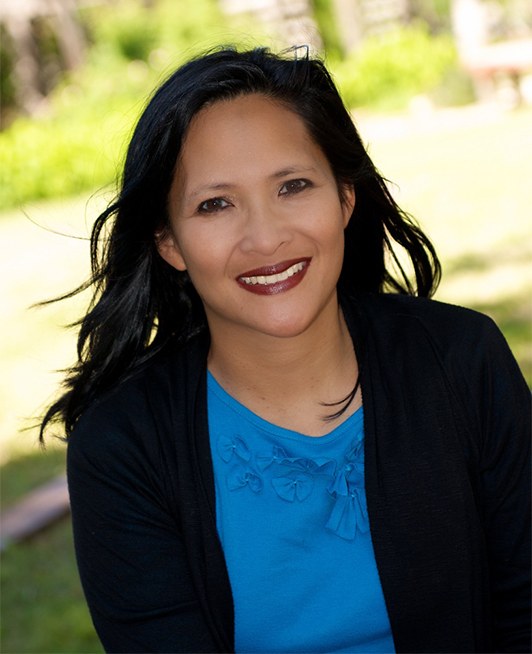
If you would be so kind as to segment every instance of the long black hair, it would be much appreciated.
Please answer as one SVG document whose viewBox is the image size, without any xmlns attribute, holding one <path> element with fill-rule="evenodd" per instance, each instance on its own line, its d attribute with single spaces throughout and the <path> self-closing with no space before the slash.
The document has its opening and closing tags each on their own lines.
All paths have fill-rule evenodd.
<svg viewBox="0 0 532 654">
<path fill-rule="evenodd" d="M 320 60 L 301 55 L 301 47 L 279 56 L 262 47 L 242 52 L 224 47 L 193 59 L 174 72 L 153 95 L 137 123 L 129 146 L 118 196 L 96 220 L 91 234 L 91 278 L 71 295 L 92 286 L 94 295 L 88 311 L 79 324 L 78 361 L 68 372 L 62 396 L 47 410 L 41 425 L 41 439 L 49 424 L 62 421 L 67 437 L 85 408 L 99 395 L 108 390 L 172 342 L 183 343 L 207 327 L 202 304 L 186 272 L 178 272 L 162 259 L 156 247 L 156 234 L 168 227 L 167 201 L 181 147 L 192 117 L 209 103 L 253 93 L 262 94 L 283 104 L 303 120 L 312 137 L 325 153 L 341 190 L 343 185 L 355 185 L 356 206 L 345 232 L 345 255 L 338 288 L 350 292 L 393 292 L 430 297 L 439 283 L 440 265 L 430 241 L 393 199 L 384 180 L 374 166 L 326 68 Z M 414 274 L 412 281 L 397 256 L 394 244 L 404 251 Z"/>
</svg>

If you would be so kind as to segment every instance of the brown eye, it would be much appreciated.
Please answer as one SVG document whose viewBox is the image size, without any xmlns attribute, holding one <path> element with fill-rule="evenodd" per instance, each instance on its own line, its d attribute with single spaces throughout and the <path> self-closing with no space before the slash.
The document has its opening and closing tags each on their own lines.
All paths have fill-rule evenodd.
<svg viewBox="0 0 532 654">
<path fill-rule="evenodd" d="M 230 206 L 229 202 L 222 198 L 212 198 L 201 203 L 198 208 L 198 213 L 213 213 L 221 211 Z"/>
<path fill-rule="evenodd" d="M 290 195 L 298 193 L 302 191 L 311 186 L 311 181 L 304 179 L 295 179 L 287 182 L 282 186 L 279 192 L 280 195 Z"/>
</svg>

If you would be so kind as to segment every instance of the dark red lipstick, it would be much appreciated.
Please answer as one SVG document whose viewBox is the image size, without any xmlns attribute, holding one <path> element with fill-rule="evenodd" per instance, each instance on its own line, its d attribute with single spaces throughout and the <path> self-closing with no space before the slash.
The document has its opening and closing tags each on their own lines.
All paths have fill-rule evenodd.
<svg viewBox="0 0 532 654">
<path fill-rule="evenodd" d="M 303 257 L 305 258 L 288 260 L 274 264 L 265 266 L 247 271 L 235 278 L 240 287 L 252 293 L 262 295 L 271 295 L 281 293 L 291 289 L 298 285 L 302 280 L 306 273 L 310 264 L 311 257 Z"/>
</svg>

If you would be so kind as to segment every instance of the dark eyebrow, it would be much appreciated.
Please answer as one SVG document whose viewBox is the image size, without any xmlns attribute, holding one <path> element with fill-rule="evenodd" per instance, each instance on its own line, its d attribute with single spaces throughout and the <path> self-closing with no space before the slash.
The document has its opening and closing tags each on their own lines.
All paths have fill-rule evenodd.
<svg viewBox="0 0 532 654">
<path fill-rule="evenodd" d="M 206 193 L 214 191 L 226 191 L 234 188 L 238 185 L 227 182 L 220 182 L 212 184 L 206 184 L 191 192 L 187 197 L 192 200 Z M 279 170 L 269 176 L 273 179 L 279 179 L 294 174 L 298 174 L 308 172 L 316 172 L 316 169 L 312 166 L 308 167 L 302 166 L 289 166 Z"/>
<path fill-rule="evenodd" d="M 214 184 L 208 184 L 197 189 L 191 192 L 188 197 L 192 200 L 193 199 L 208 192 L 214 191 L 227 190 L 233 188 L 236 186 L 229 183 L 221 182 Z"/>
<path fill-rule="evenodd" d="M 277 171 L 270 176 L 275 179 L 281 178 L 292 174 L 296 174 L 307 172 L 314 172 L 317 170 L 313 167 L 306 167 L 290 166 Z"/>
</svg>

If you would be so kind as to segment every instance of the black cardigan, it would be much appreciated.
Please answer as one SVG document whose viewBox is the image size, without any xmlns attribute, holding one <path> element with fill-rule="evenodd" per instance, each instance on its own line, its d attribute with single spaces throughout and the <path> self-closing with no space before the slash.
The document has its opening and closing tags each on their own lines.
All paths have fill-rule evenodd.
<svg viewBox="0 0 532 654">
<path fill-rule="evenodd" d="M 358 357 L 364 406 L 367 504 L 376 559 L 397 652 L 530 652 L 530 529 L 529 490 L 530 393 L 504 339 L 491 320 L 475 312 L 427 300 L 397 296 L 366 296 L 341 302 Z M 84 590 L 98 634 L 108 652 L 231 652 L 234 647 L 234 614 L 229 580 L 216 530 L 214 488 L 206 412 L 206 359 L 209 339 L 203 335 L 181 349 L 169 350 L 85 412 L 68 442 L 68 473 L 76 552 Z"/>
</svg>

